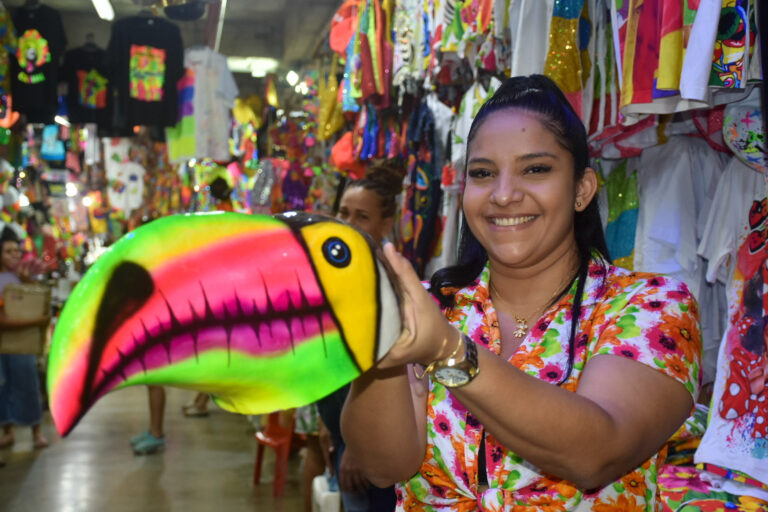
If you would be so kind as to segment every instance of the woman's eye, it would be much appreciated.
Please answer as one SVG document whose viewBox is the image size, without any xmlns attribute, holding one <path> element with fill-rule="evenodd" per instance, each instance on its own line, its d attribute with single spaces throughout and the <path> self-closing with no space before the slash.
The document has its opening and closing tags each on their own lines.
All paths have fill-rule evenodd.
<svg viewBox="0 0 768 512">
<path fill-rule="evenodd" d="M 489 170 L 485 169 L 470 169 L 468 172 L 468 176 L 473 179 L 486 178 L 491 176 L 491 172 Z"/>
<path fill-rule="evenodd" d="M 548 172 L 552 169 L 548 166 L 533 166 L 528 168 L 525 171 L 526 174 L 540 174 Z"/>
</svg>

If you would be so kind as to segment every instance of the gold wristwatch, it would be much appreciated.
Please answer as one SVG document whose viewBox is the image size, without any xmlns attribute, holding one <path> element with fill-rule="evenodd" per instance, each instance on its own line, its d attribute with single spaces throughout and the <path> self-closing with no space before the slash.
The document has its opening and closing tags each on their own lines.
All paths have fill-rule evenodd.
<svg viewBox="0 0 768 512">
<path fill-rule="evenodd" d="M 477 346 L 471 338 L 462 332 L 460 335 L 465 346 L 465 350 L 463 354 L 452 356 L 444 360 L 436 362 L 431 372 L 433 380 L 449 388 L 454 388 L 464 386 L 473 380 L 479 373 Z"/>
</svg>

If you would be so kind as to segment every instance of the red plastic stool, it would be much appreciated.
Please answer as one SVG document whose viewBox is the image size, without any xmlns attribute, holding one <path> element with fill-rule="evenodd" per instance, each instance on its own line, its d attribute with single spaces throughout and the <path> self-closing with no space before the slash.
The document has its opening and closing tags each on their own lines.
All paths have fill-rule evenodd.
<svg viewBox="0 0 768 512">
<path fill-rule="evenodd" d="M 286 479 L 295 419 L 293 417 L 287 427 L 280 422 L 280 412 L 275 412 L 268 415 L 266 427 L 262 431 L 256 432 L 257 448 L 253 479 L 254 485 L 259 485 L 265 445 L 270 446 L 275 452 L 273 495 L 276 499 L 283 495 Z"/>
</svg>

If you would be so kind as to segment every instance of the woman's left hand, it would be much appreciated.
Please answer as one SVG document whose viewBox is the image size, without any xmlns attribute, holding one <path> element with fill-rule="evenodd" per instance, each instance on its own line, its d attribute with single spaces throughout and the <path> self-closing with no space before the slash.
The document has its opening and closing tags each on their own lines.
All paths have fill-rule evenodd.
<svg viewBox="0 0 768 512">
<path fill-rule="evenodd" d="M 397 252 L 391 243 L 386 243 L 383 248 L 386 259 L 397 277 L 402 296 L 401 304 L 404 323 L 403 333 L 379 364 L 379 368 L 387 368 L 410 363 L 428 364 L 435 360 L 447 357 L 454 349 L 460 334 L 446 319 L 422 284 L 409 261 Z"/>
</svg>

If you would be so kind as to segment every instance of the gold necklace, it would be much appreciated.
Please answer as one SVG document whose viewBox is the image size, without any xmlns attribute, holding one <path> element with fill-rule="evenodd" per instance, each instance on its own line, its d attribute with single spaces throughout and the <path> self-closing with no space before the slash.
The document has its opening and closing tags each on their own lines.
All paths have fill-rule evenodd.
<svg viewBox="0 0 768 512">
<path fill-rule="evenodd" d="M 525 337 L 529 328 L 527 318 L 519 316 L 512 311 L 510 311 L 516 323 L 516 328 L 512 334 L 514 337 L 519 339 Z M 578 270 L 577 269 L 568 274 L 568 279 L 563 281 L 552 295 L 548 298 L 543 307 L 545 310 L 561 292 L 565 284 L 573 280 L 575 274 Z M 493 281 L 489 281 L 490 286 L 497 298 L 508 305 L 509 304 L 503 297 L 493 283 Z M 538 308 L 534 313 L 538 312 L 542 308 Z"/>
</svg>

